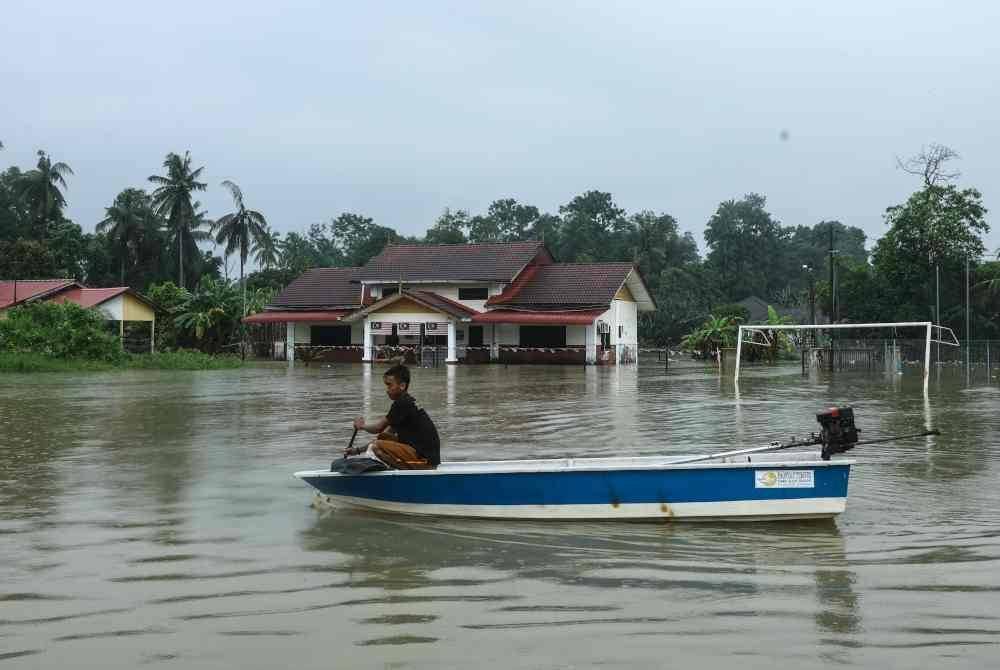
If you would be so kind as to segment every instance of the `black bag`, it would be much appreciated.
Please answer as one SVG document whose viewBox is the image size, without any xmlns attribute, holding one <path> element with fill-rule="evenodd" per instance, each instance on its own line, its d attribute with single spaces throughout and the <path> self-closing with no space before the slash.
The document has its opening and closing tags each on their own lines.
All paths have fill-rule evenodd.
<svg viewBox="0 0 1000 670">
<path fill-rule="evenodd" d="M 337 458 L 331 464 L 330 471 L 345 474 L 355 475 L 370 472 L 384 471 L 389 469 L 385 464 L 378 460 L 367 458 Z"/>
</svg>

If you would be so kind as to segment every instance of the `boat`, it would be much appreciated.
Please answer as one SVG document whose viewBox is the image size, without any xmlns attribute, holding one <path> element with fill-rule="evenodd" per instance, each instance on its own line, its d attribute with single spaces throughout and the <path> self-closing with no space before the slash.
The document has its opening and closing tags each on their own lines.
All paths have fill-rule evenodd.
<svg viewBox="0 0 1000 670">
<path fill-rule="evenodd" d="M 543 520 L 768 520 L 833 518 L 845 511 L 852 460 L 831 459 L 857 446 L 939 434 L 936 429 L 908 435 L 860 441 L 852 407 L 839 407 L 816 413 L 822 430 L 806 439 L 704 455 L 692 455 L 445 462 L 433 470 L 386 470 L 353 474 L 337 471 L 346 461 L 336 460 L 329 470 L 296 471 L 295 476 L 315 488 L 317 505 L 350 506 L 376 511 L 429 516 Z M 789 450 L 817 446 L 821 449 Z"/>
<path fill-rule="evenodd" d="M 819 450 L 786 453 L 746 453 L 708 458 L 698 456 L 581 458 L 493 461 L 442 462 L 436 470 L 392 470 L 355 474 L 318 470 L 298 472 L 294 475 L 316 489 L 317 504 L 361 508 L 375 511 L 427 516 L 543 520 L 762 520 L 831 518 L 845 511 L 852 460 L 824 460 Z"/>
</svg>

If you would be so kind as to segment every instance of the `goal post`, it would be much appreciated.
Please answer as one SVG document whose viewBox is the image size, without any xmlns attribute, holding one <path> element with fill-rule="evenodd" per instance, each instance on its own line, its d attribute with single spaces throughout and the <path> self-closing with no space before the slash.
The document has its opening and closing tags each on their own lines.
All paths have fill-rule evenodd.
<svg viewBox="0 0 1000 670">
<path fill-rule="evenodd" d="M 736 356 L 734 376 L 734 384 L 739 384 L 742 347 L 744 343 L 751 345 L 770 345 L 769 331 L 786 330 L 821 330 L 854 329 L 911 328 L 920 328 L 924 330 L 924 349 L 923 378 L 925 392 L 928 385 L 931 342 L 935 342 L 951 346 L 960 346 L 954 332 L 949 328 L 929 322 L 889 322 L 883 323 L 819 324 L 788 324 L 774 325 L 762 324 L 739 325 L 736 347 Z M 745 342 L 745 334 L 750 334 L 751 339 Z M 756 341 L 754 337 L 761 337 Z"/>
</svg>

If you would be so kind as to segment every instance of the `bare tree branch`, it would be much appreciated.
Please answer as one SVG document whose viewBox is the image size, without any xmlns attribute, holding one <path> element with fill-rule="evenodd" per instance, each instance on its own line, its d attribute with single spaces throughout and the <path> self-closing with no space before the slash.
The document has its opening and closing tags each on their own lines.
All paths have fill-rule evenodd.
<svg viewBox="0 0 1000 670">
<path fill-rule="evenodd" d="M 897 167 L 910 174 L 920 176 L 924 181 L 925 186 L 933 186 L 955 180 L 962 174 L 958 170 L 950 172 L 945 170 L 945 165 L 948 161 L 960 158 L 959 154 L 949 147 L 935 143 L 922 147 L 920 153 L 904 160 L 897 156 L 896 159 Z"/>
</svg>

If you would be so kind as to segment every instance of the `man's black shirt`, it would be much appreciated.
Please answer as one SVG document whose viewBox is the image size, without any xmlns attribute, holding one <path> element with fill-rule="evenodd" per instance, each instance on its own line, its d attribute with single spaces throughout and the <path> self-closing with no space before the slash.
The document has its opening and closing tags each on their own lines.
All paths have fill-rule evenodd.
<svg viewBox="0 0 1000 670">
<path fill-rule="evenodd" d="M 426 412 L 416 404 L 415 400 L 408 393 L 404 393 L 400 398 L 394 401 L 386 417 L 390 425 L 395 431 L 400 441 L 413 447 L 419 455 L 436 467 L 440 462 L 440 446 L 439 437 L 434 424 Z"/>
</svg>

